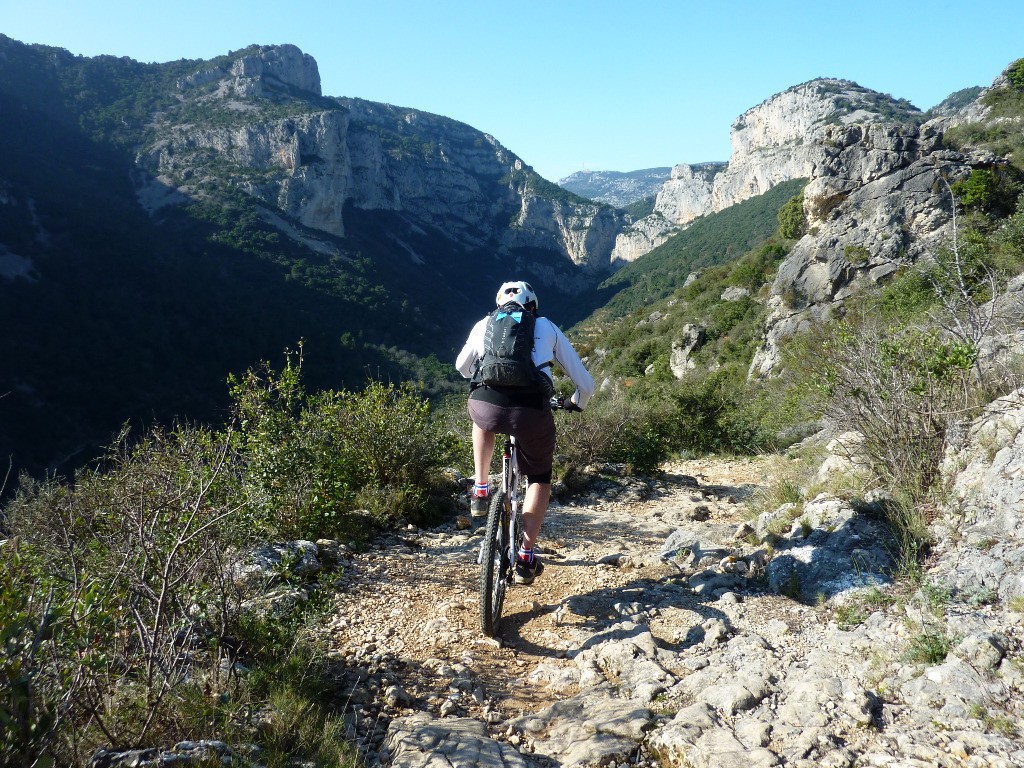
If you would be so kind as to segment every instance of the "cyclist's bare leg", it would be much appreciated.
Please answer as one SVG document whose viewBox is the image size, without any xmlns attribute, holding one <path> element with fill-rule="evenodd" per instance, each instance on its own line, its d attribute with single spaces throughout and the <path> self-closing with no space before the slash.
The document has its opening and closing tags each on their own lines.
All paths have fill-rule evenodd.
<svg viewBox="0 0 1024 768">
<path fill-rule="evenodd" d="M 534 547 L 538 539 L 540 530 L 550 501 L 551 483 L 529 483 L 525 495 L 523 509 L 523 547 L 529 549 Z"/>
<path fill-rule="evenodd" d="M 496 438 L 495 433 L 484 430 L 474 423 L 472 433 L 475 473 L 475 482 L 479 484 L 489 483 L 489 474 Z"/>
</svg>

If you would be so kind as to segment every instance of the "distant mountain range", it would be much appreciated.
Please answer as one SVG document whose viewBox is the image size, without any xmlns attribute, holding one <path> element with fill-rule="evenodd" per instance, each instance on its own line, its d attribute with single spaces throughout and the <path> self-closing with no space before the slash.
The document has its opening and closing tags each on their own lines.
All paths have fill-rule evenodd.
<svg viewBox="0 0 1024 768">
<path fill-rule="evenodd" d="M 610 171 L 580 171 L 558 181 L 559 186 L 585 198 L 604 203 L 623 209 L 633 203 L 655 196 L 663 184 L 670 178 L 671 167 L 659 167 L 626 172 Z"/>
</svg>

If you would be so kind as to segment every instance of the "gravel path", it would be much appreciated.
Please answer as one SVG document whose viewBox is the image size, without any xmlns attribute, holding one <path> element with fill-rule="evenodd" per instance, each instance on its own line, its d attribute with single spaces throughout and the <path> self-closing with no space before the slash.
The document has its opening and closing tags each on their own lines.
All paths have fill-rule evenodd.
<svg viewBox="0 0 1024 768">
<path fill-rule="evenodd" d="M 474 717 L 497 726 L 509 718 L 537 711 L 574 690 L 574 685 L 553 691 L 550 685 L 531 676 L 542 663 L 571 670 L 575 665 L 567 656 L 649 590 L 679 581 L 680 569 L 659 557 L 664 540 L 680 523 L 704 516 L 707 528 L 730 535 L 747 514 L 744 502 L 761 483 L 764 461 L 737 459 L 677 462 L 655 480 L 618 477 L 610 472 L 589 496 L 563 505 L 553 502 L 545 521 L 540 545 L 546 572 L 531 585 L 508 588 L 499 638 L 485 638 L 479 630 L 477 554 L 483 526 L 461 532 L 453 521 L 432 530 L 409 530 L 385 540 L 358 559 L 336 600 L 336 614 L 330 625 L 334 655 L 350 668 L 348 679 L 364 717 L 364 727 L 376 726 L 376 733 L 365 736 L 372 754 L 391 718 L 417 711 Z M 679 588 L 680 607 L 659 617 L 651 628 L 666 642 L 675 643 L 711 612 L 698 599 L 685 606 L 685 591 Z M 764 600 L 792 620 L 784 601 L 765 594 Z"/>
<path fill-rule="evenodd" d="M 339 705 L 346 707 L 367 763 L 409 768 L 458 768 L 483 764 L 506 767 L 675 766 L 682 768 L 733 766 L 1008 766 L 1024 765 L 1023 616 L 995 606 L 947 606 L 935 616 L 905 589 L 840 618 L 842 603 L 793 599 L 768 589 L 779 554 L 750 535 L 748 499 L 764 481 L 769 459 L 701 460 L 673 463 L 656 480 L 623 477 L 615 467 L 604 467 L 585 498 L 551 508 L 541 535 L 545 573 L 532 585 L 509 588 L 499 638 L 484 638 L 479 629 L 476 559 L 482 532 L 450 522 L 431 530 L 406 530 L 358 557 L 339 583 L 334 615 L 325 628 L 339 672 Z M 958 629 L 960 644 L 941 659 L 907 661 L 907 648 L 943 622 Z M 827 511 L 857 516 L 837 500 L 805 505 L 823 518 L 813 526 L 822 542 L 835 540 Z M 791 531 L 796 550 L 814 537 Z"/>
</svg>

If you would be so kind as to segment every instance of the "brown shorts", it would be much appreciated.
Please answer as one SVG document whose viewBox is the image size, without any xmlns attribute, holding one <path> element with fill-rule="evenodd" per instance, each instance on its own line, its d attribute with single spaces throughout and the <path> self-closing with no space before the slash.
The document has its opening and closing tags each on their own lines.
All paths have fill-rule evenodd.
<svg viewBox="0 0 1024 768">
<path fill-rule="evenodd" d="M 512 435 L 516 437 L 517 451 L 517 465 L 521 473 L 534 482 L 550 482 L 555 444 L 555 425 L 551 410 L 517 406 L 502 406 L 470 397 L 468 404 L 469 414 L 475 424 L 486 431 Z"/>
</svg>

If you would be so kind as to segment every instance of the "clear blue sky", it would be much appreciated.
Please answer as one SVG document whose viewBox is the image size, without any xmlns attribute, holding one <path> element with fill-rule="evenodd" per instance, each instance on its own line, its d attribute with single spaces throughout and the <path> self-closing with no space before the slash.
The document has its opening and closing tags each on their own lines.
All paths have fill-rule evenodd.
<svg viewBox="0 0 1024 768">
<path fill-rule="evenodd" d="M 1024 56 L 1024 11 L 1019 0 L 862 1 L 842 3 L 778 0 L 503 0 L 217 0 L 162 2 L 123 0 L 0 0 L 0 32 L 18 41 L 62 47 L 76 54 L 126 56 L 146 62 L 210 58 L 254 44 L 295 44 L 318 61 L 324 95 L 357 97 L 425 110 L 457 119 L 491 135 L 553 182 L 579 169 L 627 171 L 729 158 L 729 126 L 738 115 L 785 88 L 822 76 L 846 78 L 927 109 L 962 87 L 988 85 L 1011 61 Z"/>
</svg>

